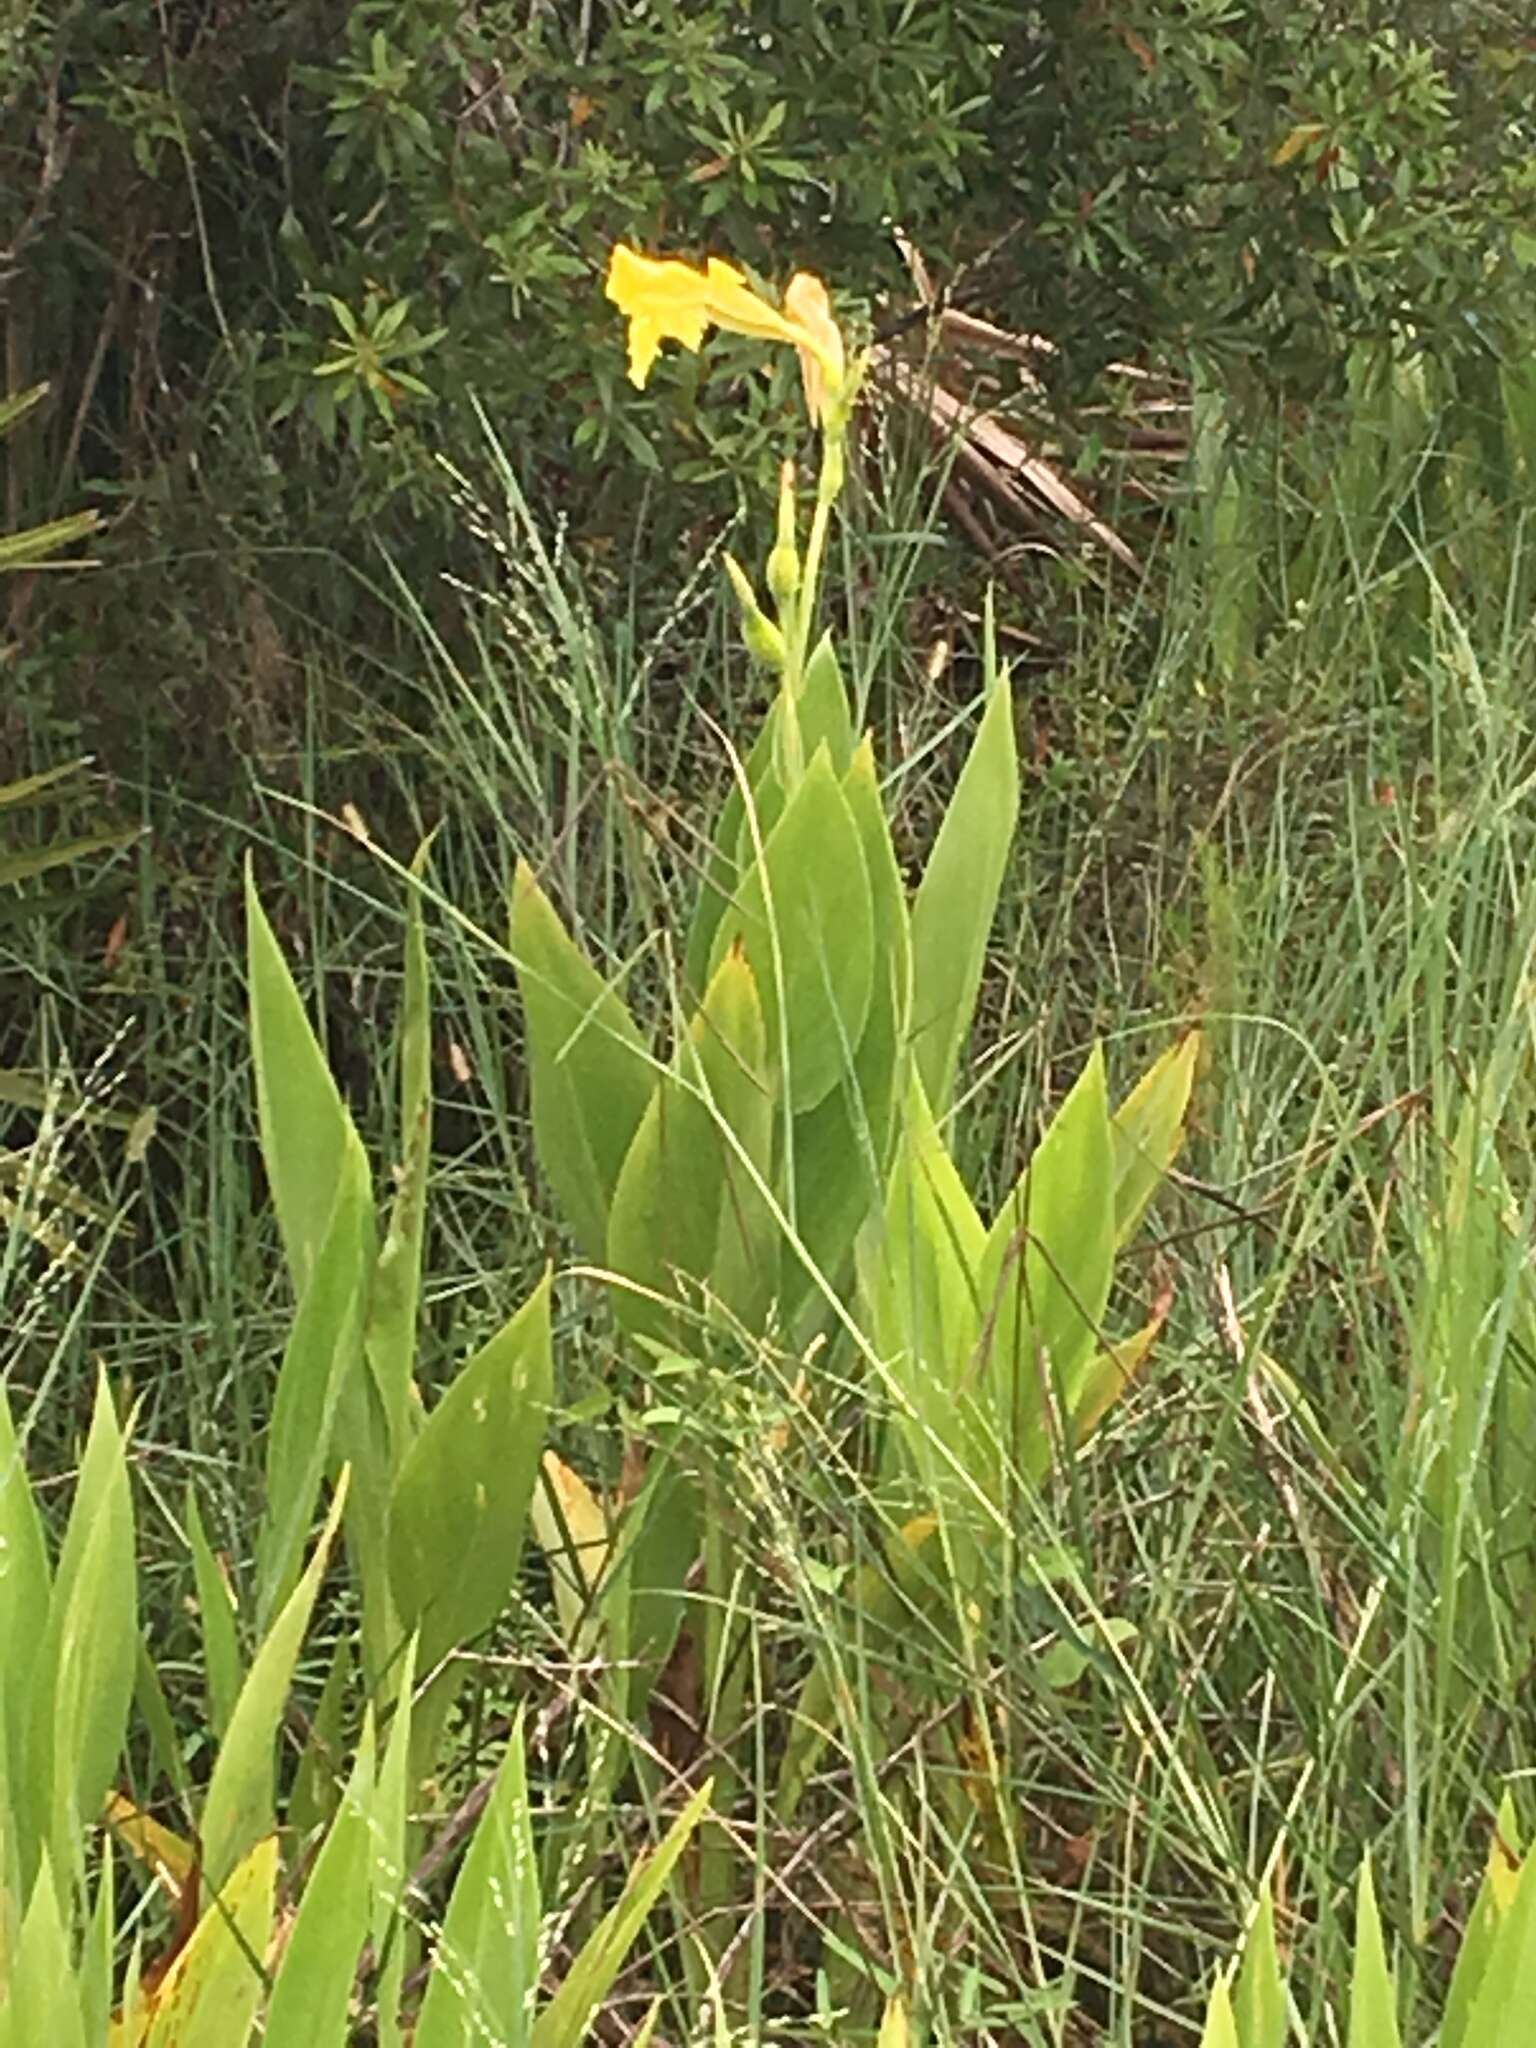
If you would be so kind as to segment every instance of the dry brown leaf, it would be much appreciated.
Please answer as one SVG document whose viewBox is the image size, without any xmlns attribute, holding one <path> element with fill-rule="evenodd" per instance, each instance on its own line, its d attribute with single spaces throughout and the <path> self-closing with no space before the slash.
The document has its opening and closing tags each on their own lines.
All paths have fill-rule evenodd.
<svg viewBox="0 0 1536 2048">
<path fill-rule="evenodd" d="M 1137 573 L 1142 565 L 1125 542 L 1048 463 L 990 414 L 971 409 L 941 385 L 922 376 L 914 367 L 886 350 L 875 351 L 879 369 L 907 401 L 924 409 L 937 432 L 954 435 L 995 494 L 1023 508 L 1025 504 L 1019 483 L 1027 484 L 1038 497 Z"/>
</svg>

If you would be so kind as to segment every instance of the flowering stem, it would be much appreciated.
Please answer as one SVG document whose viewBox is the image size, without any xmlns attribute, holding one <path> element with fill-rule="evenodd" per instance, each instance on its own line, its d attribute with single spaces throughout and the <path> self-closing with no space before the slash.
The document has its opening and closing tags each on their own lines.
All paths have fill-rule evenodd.
<svg viewBox="0 0 1536 2048">
<path fill-rule="evenodd" d="M 797 692 L 803 678 L 811 634 L 814 629 L 821 571 L 833 507 L 843 482 L 844 466 L 842 433 L 826 436 L 823 462 L 818 481 L 818 491 L 805 555 L 794 630 L 789 649 L 789 681 Z"/>
</svg>

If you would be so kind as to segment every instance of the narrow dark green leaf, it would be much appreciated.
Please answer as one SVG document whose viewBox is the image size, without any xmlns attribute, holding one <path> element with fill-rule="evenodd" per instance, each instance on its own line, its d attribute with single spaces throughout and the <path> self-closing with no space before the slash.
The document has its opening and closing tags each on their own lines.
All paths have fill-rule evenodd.
<svg viewBox="0 0 1536 2048">
<path fill-rule="evenodd" d="M 195 1492 L 188 1486 L 186 1516 L 189 1548 L 192 1554 L 203 1650 L 203 1665 L 210 1728 L 216 1741 L 222 1740 L 243 1681 L 244 1669 L 239 1647 L 235 1609 L 229 1588 L 206 1536 Z"/>
<path fill-rule="evenodd" d="M 398 1165 L 395 1190 L 372 1278 L 366 1337 L 368 1354 L 384 1405 L 399 1430 L 403 1430 L 415 1362 L 432 1133 L 431 996 L 422 891 L 414 886 L 408 897 L 402 1007 L 399 1031 L 399 1105 L 402 1157 Z M 424 872 L 430 841 L 419 849 L 411 869 L 417 883 Z"/>
</svg>

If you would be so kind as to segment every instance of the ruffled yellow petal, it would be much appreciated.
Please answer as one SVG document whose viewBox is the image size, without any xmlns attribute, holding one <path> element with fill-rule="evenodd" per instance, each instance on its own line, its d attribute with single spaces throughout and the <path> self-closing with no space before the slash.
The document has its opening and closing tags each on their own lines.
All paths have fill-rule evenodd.
<svg viewBox="0 0 1536 2048">
<path fill-rule="evenodd" d="M 628 368 L 630 379 L 638 389 L 643 387 L 665 336 L 661 323 L 648 317 L 632 316 L 629 323 L 628 340 Z"/>
<path fill-rule="evenodd" d="M 696 352 L 710 317 L 705 305 L 706 280 L 690 267 L 674 259 L 650 260 L 622 244 L 613 249 L 605 293 L 629 319 L 629 375 L 637 387 L 643 387 L 663 340 L 675 340 Z"/>
<path fill-rule="evenodd" d="M 787 343 L 799 351 L 807 397 L 813 417 L 819 419 L 828 393 L 841 385 L 845 362 L 842 337 L 833 318 L 827 291 L 819 279 L 801 272 L 791 282 L 782 312 L 753 290 L 741 272 L 720 258 L 709 258 L 702 272 L 676 259 L 652 259 L 620 243 L 612 252 L 605 293 L 629 319 L 629 375 L 642 388 L 663 342 L 673 340 L 696 352 L 709 324 L 751 337 Z"/>
</svg>

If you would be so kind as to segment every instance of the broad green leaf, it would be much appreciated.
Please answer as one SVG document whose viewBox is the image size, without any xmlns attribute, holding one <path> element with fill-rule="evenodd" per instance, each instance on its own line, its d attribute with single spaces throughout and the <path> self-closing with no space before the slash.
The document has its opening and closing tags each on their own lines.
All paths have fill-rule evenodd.
<svg viewBox="0 0 1536 2048">
<path fill-rule="evenodd" d="M 1114 1112 L 1111 1127 L 1114 1162 L 1114 1203 L 1116 1244 L 1123 1245 L 1135 1229 L 1177 1153 L 1182 1140 L 1189 1099 L 1201 1047 L 1200 1033 L 1191 1031 L 1158 1058 Z"/>
<path fill-rule="evenodd" d="M 365 1720 L 356 1760 L 339 1808 L 320 1849 L 285 1944 L 265 2020 L 265 2038 L 273 2043 L 309 2041 L 317 2048 L 341 2048 L 349 2037 L 348 2019 L 359 1955 L 369 1927 L 371 1847 L 370 1824 L 373 1793 L 374 1743 L 371 1713 Z"/>
<path fill-rule="evenodd" d="M 1350 1995 L 1350 2012 L 1347 2048 L 1402 2048 L 1397 2024 L 1395 1982 L 1387 1960 L 1368 1858 L 1362 1865 L 1359 1879 L 1354 1962 Z M 1493 2042 L 1498 2035 L 1479 2036 Z"/>
<path fill-rule="evenodd" d="M 224 1886 L 239 1863 L 272 1827 L 275 1749 L 296 1662 L 344 1508 L 349 1474 L 342 1472 L 324 1527 L 308 1566 L 256 1652 L 236 1703 L 210 1779 L 200 1829 L 205 1875 L 216 1891 Z"/>
<path fill-rule="evenodd" d="M 1096 1047 L 989 1233 L 979 1286 L 986 1319 L 979 1350 L 980 1379 L 1003 1441 L 1012 1445 L 1021 1469 L 1037 1478 L 1048 1468 L 1062 1419 L 1071 1417 L 1080 1397 L 1085 1367 L 1097 1347 L 1113 1271 L 1114 1229 L 1112 1152 L 1102 1053 Z"/>
<path fill-rule="evenodd" d="M 277 1839 L 270 1835 L 257 1842 L 229 1874 L 220 1896 L 204 1912 L 185 1949 L 178 1955 L 152 1998 L 153 2017 L 144 2039 L 144 2048 L 243 2048 L 250 2036 L 264 1987 L 259 1963 L 265 1956 L 271 1927 L 277 1860 Z"/>
<path fill-rule="evenodd" d="M 1201 2039 L 1201 2048 L 1248 2048 L 1238 2032 L 1226 1977 L 1218 1977 L 1213 1987 L 1208 2005 L 1205 2025 Z"/>
<path fill-rule="evenodd" d="M 370 1370 L 343 1375 L 335 1416 L 333 1455 L 351 1470 L 345 1531 L 347 1565 L 361 1596 L 359 1644 L 365 1689 L 381 1708 L 388 1702 L 391 1666 L 398 1653 L 402 1633 L 391 1595 L 389 1532 L 390 1501 L 399 1463 L 377 1383 Z"/>
<path fill-rule="evenodd" d="M 1526 2036 L 1531 2016 L 1536 2009 L 1536 1855 L 1526 1854 L 1510 1896 L 1504 1873 L 1494 1882 L 1494 1892 L 1509 1898 L 1488 1946 L 1488 1952 L 1464 2036 L 1465 2048 L 1483 2048 L 1483 2044 L 1519 2042 Z"/>
<path fill-rule="evenodd" d="M 1267 1885 L 1247 1938 L 1236 1983 L 1234 2004 L 1239 2048 L 1285 2048 L 1287 2025 L 1287 2003 L 1276 1943 L 1272 1894 Z"/>
<path fill-rule="evenodd" d="M 762 857 L 746 874 L 714 937 L 713 972 L 739 943 L 755 975 L 771 1059 L 789 1064 L 782 1082 L 790 1107 L 799 1113 L 817 1106 L 848 1072 L 866 1025 L 873 981 L 873 925 L 870 883 L 858 826 L 823 745 L 764 845 Z"/>
<path fill-rule="evenodd" d="M 688 1054 L 681 1070 L 709 1105 L 710 1139 L 719 1161 L 713 1257 L 709 1268 L 712 1291 L 749 1326 L 765 1314 L 777 1288 L 779 1229 L 762 1191 L 771 1184 L 774 1119 L 768 1076 L 772 1053 L 759 991 L 745 958 L 732 953 L 723 964 L 690 1028 Z"/>
<path fill-rule="evenodd" d="M 15 1789 L 9 1763 L 10 1748 L 4 1723 L 3 1698 L 0 1698 L 0 1816 L 4 1816 L 4 1825 L 0 1825 L 0 1986 L 7 1982 L 14 1960 L 26 1896 L 21 1870 L 21 1843 L 17 1837 Z M 4 2048 L 3 2026 L 0 2026 L 0 2048 Z M 4 2009 L 0 2001 L 0 2020 Z"/>
<path fill-rule="evenodd" d="M 689 928 L 684 957 L 684 990 L 696 1002 L 708 985 L 720 921 L 757 854 L 749 821 L 748 796 L 734 778 L 722 805 L 713 836 L 699 872 L 698 894 Z M 750 794 L 751 816 L 758 840 L 766 838 L 783 809 L 783 791 L 773 765 L 775 751 L 774 734 L 782 700 L 777 697 L 741 770 Z"/>
<path fill-rule="evenodd" d="M 799 689 L 793 696 L 782 688 L 763 727 L 772 747 L 769 771 L 753 785 L 759 840 L 771 833 L 786 802 L 796 793 L 807 765 L 825 742 L 835 776 L 841 780 L 850 762 L 854 741 L 849 704 L 829 634 L 824 634 L 808 664 Z M 755 855 L 755 843 L 750 829 L 744 829 L 739 846 L 743 873 Z"/>
<path fill-rule="evenodd" d="M 971 1472 L 983 1455 L 976 1438 L 975 1390 L 966 1386 L 966 1369 L 982 1330 L 981 1275 L 986 1246 L 986 1232 L 937 1129 L 919 1079 L 912 1074 L 905 1126 L 893 1167 L 883 1219 L 860 1245 L 860 1277 L 875 1339 L 900 1396 L 896 1426 L 916 1470 L 924 1475 L 930 1491 L 948 1488 L 952 1459 Z"/>
<path fill-rule="evenodd" d="M 800 728 L 804 757 L 809 762 L 824 743 L 827 747 L 834 774 L 844 776 L 855 754 L 856 741 L 849 699 L 830 633 L 824 633 L 807 661 L 795 707 Z"/>
<path fill-rule="evenodd" d="M 619 1899 L 584 1944 L 552 2000 L 537 2019 L 529 2037 L 529 2048 L 584 2048 L 591 2020 L 625 1961 L 647 1917 L 709 1805 L 714 1785 L 710 1780 L 696 1792 L 653 1853 L 631 1872 Z"/>
<path fill-rule="evenodd" d="M 229 1586 L 208 1542 L 195 1493 L 189 1484 L 186 1516 L 189 1547 L 192 1555 L 203 1650 L 203 1666 L 210 1728 L 217 1742 L 223 1739 L 245 1674 L 237 1633 L 235 1607 Z"/>
<path fill-rule="evenodd" d="M 1475 2048 L 1475 2039 L 1470 2030 L 1470 2018 L 1503 1926 L 1521 1880 L 1520 1849 L 1517 1822 L 1512 1799 L 1507 1791 L 1501 1803 L 1484 1873 L 1460 1946 L 1448 1991 L 1440 2036 L 1440 2048 Z"/>
<path fill-rule="evenodd" d="M 397 1610 L 405 1630 L 418 1634 L 420 1667 L 430 1673 L 444 1655 L 482 1634 L 502 1613 L 517 1575 L 552 1393 L 549 1278 L 546 1274 L 524 1307 L 467 1363 L 426 1421 L 403 1464 L 394 1494 L 391 1518 L 391 1573 Z"/>
<path fill-rule="evenodd" d="M 265 1510 L 258 1535 L 256 1625 L 259 1632 L 287 1598 L 298 1575 L 322 1483 L 333 1458 L 338 1412 L 345 1383 L 362 1372 L 362 1336 L 372 1255 L 372 1200 L 366 1163 L 359 1147 L 345 1147 L 335 1183 L 335 1204 L 306 1287 L 295 1312 L 278 1379 L 267 1436 Z M 354 1484 L 364 1483 L 354 1465 Z"/>
<path fill-rule="evenodd" d="M 657 1070 L 623 1001 L 574 944 L 526 863 L 518 864 L 511 915 L 511 948 L 525 1015 L 534 1133 L 539 1160 L 585 1256 L 600 1261 L 605 1251 L 609 1208 L 623 1162 L 656 1084 Z"/>
<path fill-rule="evenodd" d="M 890 1163 L 911 995 L 911 949 L 905 894 L 880 799 L 871 744 L 866 737 L 854 755 L 843 784 L 864 851 L 871 886 L 873 973 L 869 1011 L 851 1075 L 846 1073 L 820 1104 L 794 1119 L 795 1227 L 820 1272 L 836 1287 L 841 1284 L 858 1230 L 882 1205 Z M 808 1300 L 813 1323 L 822 1317 L 822 1295 L 812 1276 L 796 1269 L 786 1273 L 784 1309 L 793 1324 L 797 1304 Z"/>
<path fill-rule="evenodd" d="M 1490 1357 L 1489 1307 L 1506 1298 L 1506 1277 L 1518 1255 L 1504 1219 L 1513 1209 L 1511 1192 L 1495 1147 L 1494 1122 L 1474 1088 L 1465 1100 L 1447 1151 L 1445 1184 L 1441 1204 L 1420 1233 L 1421 1293 L 1415 1357 L 1423 1367 L 1429 1399 L 1443 1404 L 1448 1446 L 1431 1476 L 1430 1496 L 1448 1524 L 1454 1519 L 1457 1494 L 1474 1483 L 1481 1463 L 1480 1439 L 1486 1420 L 1481 1395 L 1497 1357 Z"/>
<path fill-rule="evenodd" d="M 308 1288 L 335 1210 L 338 1186 L 349 1154 L 357 1155 L 354 1168 L 367 1183 L 366 1157 L 260 903 L 249 864 L 245 872 L 250 1018 L 262 1154 L 295 1294 L 301 1302 Z"/>
<path fill-rule="evenodd" d="M 1414 1400 L 1429 1422 L 1430 1436 L 1414 1431 L 1406 1443 L 1400 1485 L 1411 1485 L 1428 1503 L 1438 1544 L 1437 1568 L 1442 1586 L 1441 1630 L 1448 1663 L 1447 1683 L 1459 1694 L 1467 1681 L 1459 1675 L 1449 1647 L 1459 1636 L 1467 1665 L 1478 1666 L 1492 1653 L 1487 1631 L 1508 1625 L 1486 1609 L 1489 1583 L 1481 1557 L 1482 1531 L 1501 1528 L 1499 1576 L 1515 1595 L 1515 1611 L 1530 1615 L 1532 1599 L 1528 1498 L 1532 1424 L 1528 1362 L 1519 1356 L 1519 1321 L 1527 1298 L 1526 1247 L 1510 1221 L 1520 1213 L 1498 1150 L 1500 1102 L 1488 1079 L 1474 1079 L 1444 1144 L 1443 1187 L 1418 1232 L 1419 1290 L 1411 1345 L 1418 1379 Z M 1424 1440 L 1441 1447 L 1425 1474 L 1419 1450 Z"/>
<path fill-rule="evenodd" d="M 0 1829 L 0 1986 L 8 1983 L 13 1972 L 20 1933 L 23 1901 L 18 1863 L 17 1846 L 11 1828 Z M 11 2048 L 11 2033 L 7 2021 L 7 2004 L 0 1997 L 0 2048 Z M 0 1771 L 0 1811 L 10 1813 L 10 1792 L 4 1770 Z M 5 1733 L 0 1725 L 0 1738 Z"/>
<path fill-rule="evenodd" d="M 10 1995 L 0 2003 L 0 2048 L 75 2048 L 94 2048 L 85 2035 L 69 1934 L 58 1903 L 61 1888 L 45 1847 L 20 1932 L 15 1958 L 0 1989 Z M 68 1890 L 67 1873 L 64 1877 L 63 1890 Z"/>
<path fill-rule="evenodd" d="M 980 725 L 925 868 L 912 908 L 913 1000 L 912 1022 L 914 1058 L 935 1117 L 942 1122 L 950 1107 L 959 1060 L 970 1031 L 988 941 L 1017 818 L 1019 787 L 1011 691 L 1005 674 L 993 686 Z"/>
<path fill-rule="evenodd" d="M 399 1107 L 402 1153 L 395 1190 L 371 1282 L 366 1337 L 369 1358 L 387 1410 L 399 1425 L 409 1411 L 409 1392 L 415 1363 L 432 1130 L 431 999 L 422 892 L 413 886 L 407 904 L 402 1015 L 399 1030 Z M 425 870 L 430 840 L 420 848 L 412 864 L 412 876 L 418 883 Z M 403 1441 L 394 1448 L 403 1455 Z"/>
<path fill-rule="evenodd" d="M 138 1649 L 134 1522 L 123 1439 L 104 1377 L 98 1383 L 95 1405 L 54 1585 L 47 1630 L 37 1652 L 38 1674 L 31 1703 L 32 1775 L 38 1815 L 47 1814 L 56 1876 L 62 1880 L 80 1854 L 80 1826 L 95 1819 L 118 1767 L 132 1695 Z"/>
<path fill-rule="evenodd" d="M 50 1572 L 42 1530 L 4 1392 L 0 1386 L 0 1554 L 7 1566 L 0 1574 L 0 1784 L 19 1788 L 26 1783 L 25 1747 L 30 1726 L 30 1700 L 37 1664 L 31 1650 L 43 1641 L 50 1604 Z"/>
<path fill-rule="evenodd" d="M 666 1299 L 687 1291 L 695 1302 L 704 1283 L 743 1319 L 761 1313 L 772 1294 L 777 1262 L 773 1228 L 750 1174 L 725 1134 L 732 1132 L 764 1179 L 771 1170 L 772 1105 L 766 1071 L 771 1055 L 757 985 L 744 953 L 737 949 L 722 959 L 671 1072 L 658 1083 L 613 1190 L 606 1259 L 615 1272 Z M 619 1288 L 615 1306 L 626 1327 L 679 1341 L 667 1311 L 641 1295 Z"/>
<path fill-rule="evenodd" d="M 776 768 L 779 725 L 785 711 L 782 691 L 775 698 L 742 768 L 754 813 L 750 825 L 747 798 L 739 780 L 733 780 L 723 804 L 704 866 L 685 952 L 684 985 L 695 999 L 707 988 L 720 918 L 756 857 L 757 846 L 770 835 L 783 811 L 786 794 Z M 825 634 L 810 658 L 795 707 L 803 758 L 809 761 L 825 741 L 835 774 L 844 776 L 855 750 L 849 700 L 830 637 Z"/>
<path fill-rule="evenodd" d="M 458 2048 L 470 2041 L 496 2042 L 499 2048 L 525 2048 L 532 2034 L 534 2000 L 538 1985 L 541 1905 L 530 1815 L 521 1719 L 514 1726 L 494 1787 L 455 1882 L 414 2037 L 413 2048 Z"/>
</svg>

